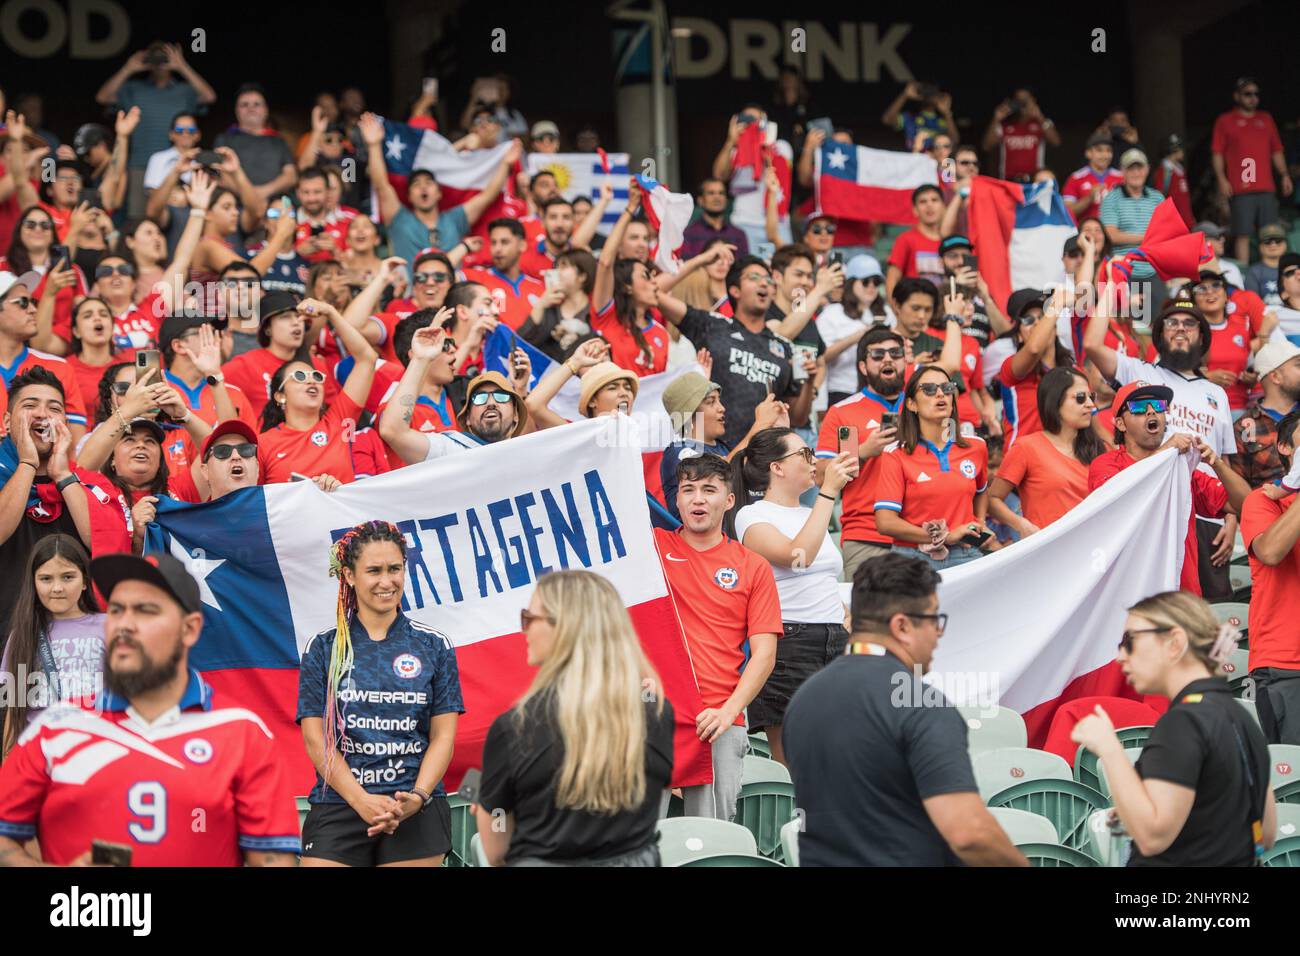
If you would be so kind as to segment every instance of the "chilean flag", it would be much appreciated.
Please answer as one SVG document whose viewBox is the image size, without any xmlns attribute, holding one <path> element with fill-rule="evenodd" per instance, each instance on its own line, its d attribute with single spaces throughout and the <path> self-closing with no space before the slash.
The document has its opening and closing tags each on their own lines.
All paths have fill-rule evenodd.
<svg viewBox="0 0 1300 956">
<path fill-rule="evenodd" d="M 295 721 L 300 653 L 311 636 L 334 626 L 338 582 L 328 575 L 329 549 L 338 536 L 365 519 L 388 519 L 406 534 L 408 549 L 403 612 L 448 636 L 455 648 L 466 711 L 459 722 L 455 754 L 444 782 L 454 790 L 466 769 L 481 766 L 482 745 L 491 722 L 513 704 L 533 678 L 518 620 L 538 576 L 556 568 L 587 568 L 608 578 L 620 593 L 676 717 L 674 787 L 710 781 L 712 753 L 695 735 L 695 716 L 702 708 L 691 662 L 653 542 L 638 448 L 618 432 L 628 427 L 628 419 L 602 418 L 548 430 L 408 467 L 324 494 L 310 481 L 247 488 L 202 505 L 182 505 L 163 498 L 147 535 L 146 553 L 171 553 L 184 562 L 199 584 L 206 623 L 189 660 L 219 693 L 259 714 L 271 729 L 302 794 L 308 793 L 314 774 Z"/>
<path fill-rule="evenodd" d="M 664 271 L 675 274 L 681 266 L 675 254 L 684 242 L 684 231 L 689 223 L 694 210 L 694 199 L 688 194 L 672 193 L 663 185 L 642 173 L 636 177 L 637 185 L 642 195 L 642 206 L 652 229 L 657 233 L 655 263 Z"/>
<path fill-rule="evenodd" d="M 921 185 L 938 185 L 938 167 L 934 159 L 924 154 L 872 149 L 838 142 L 828 142 L 819 148 L 814 159 L 815 206 L 828 216 L 858 221 L 912 224 L 915 220 L 912 203 L 912 192 Z"/>
<path fill-rule="evenodd" d="M 1024 288 L 1044 289 L 1062 278 L 1061 257 L 1065 240 L 1078 232 L 1064 202 L 1051 181 L 1027 186 L 983 176 L 972 177 L 968 209 L 970 237 L 980 260 L 980 270 L 995 301 L 1004 309 L 1012 290 Z"/>
<path fill-rule="evenodd" d="M 512 143 L 508 140 L 489 149 L 456 151 L 450 141 L 434 130 L 419 128 L 385 118 L 383 151 L 388 175 L 402 202 L 406 202 L 408 178 L 414 170 L 426 170 L 433 173 L 441 189 L 440 209 L 448 209 L 462 204 L 486 187 Z M 486 236 L 486 224 L 500 216 L 518 218 L 527 212 L 527 203 L 514 195 L 514 176 L 510 175 L 501 195 L 480 217 L 472 233 Z"/>
<path fill-rule="evenodd" d="M 1114 658 L 1129 606 L 1156 593 L 1178 589 L 1191 503 L 1189 460 L 1170 449 L 1125 469 L 1044 530 L 970 564 L 941 572 L 940 604 L 952 617 L 938 646 L 930 681 L 943 688 L 953 703 L 968 705 L 998 703 L 1024 715 L 1031 746 L 1042 746 L 1055 712 L 1065 701 L 1090 695 L 1142 699 L 1126 682 Z M 1051 600 L 1025 600 L 1030 595 L 1051 595 Z"/>
</svg>

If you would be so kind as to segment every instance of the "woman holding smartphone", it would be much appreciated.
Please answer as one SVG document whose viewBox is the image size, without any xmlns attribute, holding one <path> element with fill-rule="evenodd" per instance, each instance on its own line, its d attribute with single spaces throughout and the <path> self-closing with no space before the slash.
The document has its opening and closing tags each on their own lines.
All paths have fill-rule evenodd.
<svg viewBox="0 0 1300 956">
<path fill-rule="evenodd" d="M 882 454 L 876 488 L 875 517 L 878 531 L 894 539 L 894 549 L 927 559 L 937 571 L 968 562 L 999 546 L 986 527 L 988 470 L 988 451 L 982 438 L 961 435 L 956 418 L 956 386 L 942 367 L 928 364 L 915 370 L 906 386 L 900 414 L 897 449 Z"/>
<path fill-rule="evenodd" d="M 403 615 L 406 542 L 402 531 L 385 521 L 367 521 L 352 528 L 330 548 L 330 575 L 339 578 L 336 626 L 313 637 L 302 655 L 297 716 L 317 778 L 309 797 L 311 808 L 303 827 L 302 866 L 440 866 L 451 845 L 450 812 L 441 782 L 452 757 L 458 715 L 464 712 L 455 652 L 446 636 Z"/>
<path fill-rule="evenodd" d="M 746 710 L 749 725 L 766 731 L 774 759 L 785 762 L 780 730 L 789 700 L 806 679 L 843 652 L 848 635 L 844 625 L 845 609 L 839 594 L 839 581 L 843 568 L 841 553 L 829 533 L 829 525 L 839 492 L 858 474 L 860 464 L 855 448 L 845 448 L 827 464 L 813 508 L 801 506 L 799 497 L 817 484 L 814 451 L 790 428 L 771 428 L 759 432 L 732 458 L 733 482 L 737 503 L 733 521 L 736 540 L 771 563 L 781 604 L 784 635 L 777 643 L 776 665 L 762 688 Z"/>
</svg>

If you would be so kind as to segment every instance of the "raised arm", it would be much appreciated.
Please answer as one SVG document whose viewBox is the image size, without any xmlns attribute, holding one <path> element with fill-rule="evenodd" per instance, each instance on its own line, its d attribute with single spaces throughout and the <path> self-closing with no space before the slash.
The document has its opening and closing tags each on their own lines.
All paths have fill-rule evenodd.
<svg viewBox="0 0 1300 956">
<path fill-rule="evenodd" d="M 162 281 L 154 285 L 154 291 L 158 292 L 163 306 L 163 315 L 170 314 L 175 304 L 176 297 L 183 289 L 194 253 L 202 236 L 206 214 L 215 185 L 211 177 L 204 171 L 196 170 L 185 190 L 190 207 L 189 218 L 167 267 Z"/>
<path fill-rule="evenodd" d="M 518 162 L 522 147 L 519 139 L 514 139 L 485 187 L 461 206 L 471 227 L 499 196 L 514 165 Z"/>
<path fill-rule="evenodd" d="M 571 377 L 579 377 L 590 367 L 605 359 L 609 351 L 608 346 L 603 339 L 593 338 L 579 345 L 565 362 L 555 364 L 542 378 L 526 398 L 525 403 L 531 419 L 539 430 L 565 424 L 566 420 L 549 409 L 548 405 Z"/>
<path fill-rule="evenodd" d="M 797 180 L 802 187 L 811 189 L 814 184 L 815 158 L 817 151 L 825 141 L 825 133 L 823 129 L 810 129 L 804 142 L 800 157 L 797 162 L 796 171 Z"/>
<path fill-rule="evenodd" d="M 354 365 L 343 388 L 344 393 L 358 406 L 365 406 L 373 382 L 378 354 L 357 328 L 343 319 L 342 315 L 332 306 L 320 300 L 304 299 L 298 306 L 297 311 L 309 321 L 313 321 L 317 315 L 323 313 L 340 344 L 354 360 Z"/>
<path fill-rule="evenodd" d="M 217 95 L 212 88 L 188 63 L 184 58 L 180 44 L 169 43 L 164 46 L 168 59 L 166 64 L 174 72 L 178 74 L 193 88 L 200 103 L 207 106 L 217 101 Z"/>
<path fill-rule="evenodd" d="M 803 331 L 833 290 L 842 288 L 845 280 L 843 266 L 837 262 L 818 270 L 813 290 L 783 319 L 775 325 L 775 330 L 779 335 L 792 340 Z"/>
<path fill-rule="evenodd" d="M 296 232 L 296 219 L 290 214 L 286 213 L 277 218 L 274 231 L 268 238 L 264 246 L 252 260 L 250 264 L 258 271 L 259 275 L 264 275 L 273 263 L 280 252 L 290 245 Z"/>
<path fill-rule="evenodd" d="M 377 323 L 368 320 L 376 312 L 384 290 L 392 283 L 396 272 L 407 264 L 405 259 L 398 257 L 390 257 L 382 262 L 380 267 L 370 281 L 349 303 L 342 314 L 343 320 L 361 333 L 371 345 L 378 345 L 384 334 L 384 329 Z"/>
<path fill-rule="evenodd" d="M 145 211 L 146 217 L 161 221 L 167 213 L 167 202 L 172 191 L 177 185 L 185 173 L 194 171 L 197 167 L 192 160 L 199 150 L 191 149 L 183 152 L 168 172 L 160 185 L 149 192 Z"/>
<path fill-rule="evenodd" d="M 574 247 L 586 249 L 590 249 L 590 244 L 595 235 L 607 209 L 613 197 L 613 187 L 607 178 L 601 185 L 598 199 L 582 222 L 574 231 L 571 238 L 571 243 Z"/>
<path fill-rule="evenodd" d="M 634 177 L 630 182 L 628 202 L 603 245 L 598 261 L 591 299 L 592 304 L 598 309 L 602 308 L 612 300 L 614 291 L 614 269 L 621 244 L 628 225 L 639 209 L 640 201 L 640 192 Z"/>
<path fill-rule="evenodd" d="M 328 119 L 322 107 L 317 105 L 312 108 L 311 115 L 311 134 L 297 163 L 299 171 L 305 170 L 315 165 L 328 124 Z"/>
<path fill-rule="evenodd" d="M 5 115 L 5 122 L 9 137 L 5 150 L 6 166 L 14 172 L 15 180 L 14 185 L 19 207 L 24 208 L 38 204 L 39 197 L 31 182 L 30 177 L 25 174 L 26 166 L 25 147 L 24 140 L 28 130 L 24 116 L 9 109 Z"/>
<path fill-rule="evenodd" d="M 383 146 L 384 129 L 382 120 L 374 113 L 368 112 L 359 117 L 358 124 L 367 147 L 368 161 L 367 167 L 372 187 L 375 192 L 382 221 L 386 224 L 391 222 L 401 209 L 402 205 L 394 188 L 388 178 Z"/>
<path fill-rule="evenodd" d="M 37 307 L 37 334 L 30 340 L 30 345 L 38 350 L 61 356 L 69 353 L 69 343 L 52 331 L 53 319 L 58 293 L 76 282 L 76 270 L 70 263 L 65 263 L 61 269 L 52 268 L 47 275 L 44 291 Z"/>
<path fill-rule="evenodd" d="M 1029 330 L 1020 349 L 1013 356 L 1011 362 L 1011 372 L 1018 380 L 1026 377 L 1046 359 L 1053 348 L 1056 337 L 1056 320 L 1059 313 L 1060 292 L 1044 306 L 1042 315 Z"/>
<path fill-rule="evenodd" d="M 1107 381 L 1114 381 L 1118 363 L 1116 352 L 1105 345 L 1105 336 L 1110 316 L 1115 287 L 1112 272 L 1104 288 L 1099 288 L 1094 309 L 1085 324 L 1083 342 L 1086 356 L 1093 364 Z"/>
<path fill-rule="evenodd" d="M 775 566 L 785 568 L 807 568 L 812 565 L 828 537 L 827 533 L 837 497 L 847 483 L 857 476 L 860 464 L 856 455 L 846 452 L 831 460 L 819 471 L 820 491 L 806 521 L 793 538 L 788 537 L 773 525 L 767 522 L 756 523 L 746 529 L 740 543 L 754 551 Z"/>
<path fill-rule="evenodd" d="M 104 208 L 111 210 L 118 210 L 124 206 L 127 183 L 126 169 L 129 151 L 130 138 L 139 123 L 141 113 L 138 106 L 132 106 L 130 110 L 124 113 L 119 111 L 115 123 L 115 144 L 101 186 L 101 195 Z"/>
<path fill-rule="evenodd" d="M 430 363 L 442 350 L 446 334 L 441 325 L 454 314 L 451 309 L 443 308 L 436 314 L 433 324 L 416 330 L 413 336 L 407 367 L 397 385 L 396 390 L 387 403 L 379 419 L 378 430 L 383 441 L 398 454 L 405 463 L 412 464 L 425 460 L 429 451 L 429 437 L 411 427 L 414 409 Z"/>
<path fill-rule="evenodd" d="M 737 115 L 733 115 L 729 120 L 727 137 L 722 147 L 714 159 L 712 166 L 713 177 L 725 182 L 729 182 L 732 172 L 732 157 L 742 128 Z"/>
<path fill-rule="evenodd" d="M 917 83 L 912 81 L 907 83 L 904 88 L 889 105 L 881 116 L 882 124 L 891 129 L 895 128 L 903 107 L 908 100 L 918 97 Z"/>
<path fill-rule="evenodd" d="M 95 102 L 101 105 L 108 106 L 116 104 L 119 91 L 121 87 L 131 76 L 146 69 L 145 59 L 147 51 L 139 50 L 132 54 L 117 72 L 112 75 L 100 88 L 95 95 Z"/>
</svg>

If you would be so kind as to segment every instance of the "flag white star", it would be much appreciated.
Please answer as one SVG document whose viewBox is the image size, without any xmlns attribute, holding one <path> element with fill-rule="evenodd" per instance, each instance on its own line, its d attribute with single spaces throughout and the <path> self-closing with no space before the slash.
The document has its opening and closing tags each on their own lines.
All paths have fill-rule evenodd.
<svg viewBox="0 0 1300 956">
<path fill-rule="evenodd" d="M 393 138 L 385 143 L 387 157 L 397 160 L 401 159 L 402 154 L 408 145 L 398 136 L 394 134 Z"/>
<path fill-rule="evenodd" d="M 207 577 L 225 562 L 225 559 L 209 560 L 200 548 L 193 555 L 173 537 L 170 541 L 169 548 L 172 554 L 185 565 L 187 570 L 195 579 L 199 586 L 202 603 L 219 611 L 223 610 L 207 581 Z"/>
<path fill-rule="evenodd" d="M 828 160 L 831 168 L 836 169 L 842 169 L 846 168 L 847 158 L 847 154 L 839 150 L 835 150 L 828 154 Z"/>
<path fill-rule="evenodd" d="M 1043 183 L 1040 187 L 1036 195 L 1032 198 L 1031 202 L 1037 205 L 1044 214 L 1050 214 L 1052 207 L 1052 202 L 1053 190 L 1050 183 Z"/>
</svg>

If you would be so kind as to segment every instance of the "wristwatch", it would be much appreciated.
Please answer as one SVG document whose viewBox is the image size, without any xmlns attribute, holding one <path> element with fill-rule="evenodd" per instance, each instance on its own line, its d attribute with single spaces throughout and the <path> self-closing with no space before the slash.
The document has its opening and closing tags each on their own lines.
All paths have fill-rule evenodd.
<svg viewBox="0 0 1300 956">
<path fill-rule="evenodd" d="M 73 484 L 80 484 L 80 478 L 74 473 L 55 483 L 56 484 L 56 488 L 60 493 L 69 486 Z"/>
<path fill-rule="evenodd" d="M 210 375 L 206 377 L 206 381 L 209 386 L 215 387 L 216 385 L 224 383 L 224 376 L 220 371 L 215 375 Z"/>
</svg>

